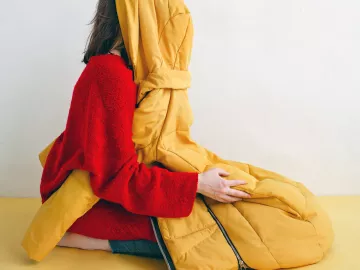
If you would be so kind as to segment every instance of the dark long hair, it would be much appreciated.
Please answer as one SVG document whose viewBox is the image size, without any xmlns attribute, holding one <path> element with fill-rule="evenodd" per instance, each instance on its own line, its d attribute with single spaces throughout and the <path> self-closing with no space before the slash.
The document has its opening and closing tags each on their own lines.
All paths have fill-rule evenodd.
<svg viewBox="0 0 360 270">
<path fill-rule="evenodd" d="M 121 31 L 116 8 L 115 0 L 99 0 L 97 5 L 97 9 L 94 17 L 90 24 L 94 24 L 93 25 L 85 50 L 84 55 L 83 62 L 87 64 L 92 56 L 100 55 L 109 53 L 110 50 L 115 49 L 121 52 L 121 55 L 128 64 L 129 66 L 129 62 L 128 58 L 123 41 L 122 40 Z"/>
</svg>

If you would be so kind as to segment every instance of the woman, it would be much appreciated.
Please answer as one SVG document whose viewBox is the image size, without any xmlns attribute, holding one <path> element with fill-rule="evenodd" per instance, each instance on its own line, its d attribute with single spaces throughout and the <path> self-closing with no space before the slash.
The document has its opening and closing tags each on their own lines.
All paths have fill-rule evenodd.
<svg viewBox="0 0 360 270">
<path fill-rule="evenodd" d="M 229 181 L 221 178 L 229 174 L 219 169 L 214 169 L 201 174 L 172 172 L 158 167 L 147 168 L 144 164 L 139 164 L 132 138 L 132 128 L 133 116 L 136 105 L 136 87 L 123 43 L 114 0 L 100 0 L 94 20 L 94 25 L 83 60 L 87 65 L 75 86 L 66 128 L 56 141 L 47 159 L 41 183 L 41 192 L 44 202 L 61 186 L 70 172 L 76 169 L 85 170 L 90 172 L 92 190 L 101 200 L 88 212 L 76 221 L 58 246 L 97 250 L 104 250 L 119 253 L 155 257 L 161 257 L 152 229 L 149 216 L 169 218 L 180 218 L 188 216 L 192 210 L 197 192 L 224 203 L 236 202 L 244 198 L 249 198 L 248 194 L 230 188 L 246 182 L 238 180 Z"/>
</svg>

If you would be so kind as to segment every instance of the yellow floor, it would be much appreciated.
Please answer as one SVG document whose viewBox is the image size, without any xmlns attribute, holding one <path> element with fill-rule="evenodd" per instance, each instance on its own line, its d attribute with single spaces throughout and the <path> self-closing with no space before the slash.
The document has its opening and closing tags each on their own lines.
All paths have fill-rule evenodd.
<svg viewBox="0 0 360 270">
<path fill-rule="evenodd" d="M 159 270 L 166 269 L 165 265 L 160 261 L 137 258 L 129 256 L 112 255 L 105 252 L 84 251 L 62 248 L 56 248 L 43 262 L 36 264 L 28 260 L 20 245 L 24 233 L 28 225 L 40 204 L 39 199 L 18 199 L 0 198 L 0 270 L 36 269 L 43 270 L 45 269 L 54 270 L 102 269 L 120 269 L 124 270 L 143 269 L 153 269 Z M 336 236 L 335 244 L 332 250 L 324 261 L 317 265 L 301 268 L 303 270 L 360 270 L 360 196 L 356 197 L 326 197 L 320 198 L 323 205 L 332 217 Z"/>
</svg>

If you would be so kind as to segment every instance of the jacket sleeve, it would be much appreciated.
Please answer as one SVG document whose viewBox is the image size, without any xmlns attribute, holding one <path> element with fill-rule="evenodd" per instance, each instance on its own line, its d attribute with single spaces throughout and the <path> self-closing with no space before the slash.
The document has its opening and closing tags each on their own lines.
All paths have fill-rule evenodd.
<svg viewBox="0 0 360 270">
<path fill-rule="evenodd" d="M 94 82 L 91 84 L 86 108 L 87 112 L 86 120 L 83 130 L 85 139 L 83 143 L 84 161 L 84 169 L 91 173 L 91 183 L 94 193 L 102 199 L 119 204 L 132 213 L 150 216 L 172 218 L 178 218 L 190 215 L 195 201 L 198 181 L 198 173 L 188 173 L 170 172 L 164 169 L 156 167 L 149 168 L 144 164 L 139 163 L 132 137 L 132 124 L 135 107 L 136 95 L 136 87 L 132 80 L 131 71 L 124 66 L 115 64 L 93 68 Z"/>
</svg>

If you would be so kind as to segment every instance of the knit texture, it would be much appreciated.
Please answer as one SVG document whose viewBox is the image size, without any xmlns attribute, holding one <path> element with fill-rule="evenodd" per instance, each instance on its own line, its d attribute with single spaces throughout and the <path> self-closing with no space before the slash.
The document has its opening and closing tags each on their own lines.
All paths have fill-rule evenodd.
<svg viewBox="0 0 360 270">
<path fill-rule="evenodd" d="M 137 240 L 142 239 L 155 241 L 148 216 L 171 218 L 179 218 L 188 216 L 191 212 L 195 201 L 197 186 L 197 174 L 173 172 L 157 167 L 148 168 L 145 164 L 139 163 L 132 137 L 132 125 L 136 102 L 137 87 L 132 79 L 132 71 L 128 69 L 122 58 L 112 55 L 102 55 L 91 58 L 75 86 L 67 123 L 65 131 L 58 137 L 47 159 L 42 177 L 40 189 L 43 201 L 47 200 L 64 182 L 71 171 L 75 169 L 85 170 L 89 172 L 92 189 L 101 200 L 89 211 L 75 222 L 69 231 L 95 238 L 114 240 Z"/>
</svg>

